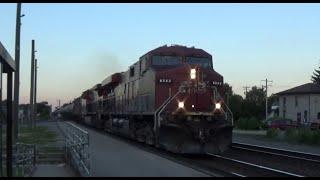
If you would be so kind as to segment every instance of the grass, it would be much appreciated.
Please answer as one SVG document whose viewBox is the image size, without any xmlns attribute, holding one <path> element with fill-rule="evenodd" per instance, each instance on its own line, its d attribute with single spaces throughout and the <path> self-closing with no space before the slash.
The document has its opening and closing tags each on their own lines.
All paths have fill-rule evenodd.
<svg viewBox="0 0 320 180">
<path fill-rule="evenodd" d="M 20 143 L 31 144 L 35 144 L 37 147 L 37 152 L 46 154 L 47 153 L 54 153 L 61 152 L 61 151 L 55 144 L 57 141 L 57 136 L 56 132 L 49 130 L 48 127 L 44 126 L 36 126 L 35 128 L 21 127 L 19 131 L 19 136 L 17 142 Z M 24 176 L 23 175 L 23 170 L 21 166 L 18 167 L 13 169 L 13 176 L 18 177 Z M 2 132 L 3 136 L 3 149 L 5 146 L 6 142 L 6 136 L 5 131 Z M 3 167 L 3 176 L 6 176 L 6 168 L 4 164 Z"/>
<path fill-rule="evenodd" d="M 271 129 L 267 130 L 266 136 L 269 138 L 276 138 L 278 136 L 279 132 L 278 131 L 280 130 L 276 129 Z"/>
<path fill-rule="evenodd" d="M 299 128 L 297 129 L 293 128 L 289 128 L 291 129 L 287 129 L 284 131 L 277 130 L 275 129 L 271 129 L 267 130 L 267 132 L 266 137 L 270 139 L 280 139 L 280 138 L 285 141 L 296 144 L 316 145 L 320 145 L 320 131 L 318 130 L 312 130 L 305 128 Z M 281 138 L 281 135 L 285 136 Z"/>
<path fill-rule="evenodd" d="M 38 126 L 34 128 L 33 129 L 24 127 L 21 128 L 20 131 L 18 139 L 18 142 L 23 143 L 41 145 L 46 145 L 57 141 L 57 135 L 55 132 L 48 130 L 48 128 L 44 126 Z"/>
<path fill-rule="evenodd" d="M 13 169 L 12 173 L 13 177 L 23 177 L 24 175 L 23 171 L 23 167 L 19 166 L 20 167 L 13 168 Z M 6 165 L 5 166 L 4 164 L 3 169 L 2 177 L 6 177 L 7 176 L 7 172 Z"/>
<path fill-rule="evenodd" d="M 57 136 L 56 132 L 52 131 L 50 131 L 47 127 L 43 126 L 38 126 L 33 129 L 29 128 L 21 128 L 18 140 L 18 142 L 22 143 L 31 144 L 35 144 L 37 147 L 37 152 L 40 153 L 56 153 L 61 152 L 61 149 L 57 146 L 55 144 L 57 141 Z"/>
</svg>

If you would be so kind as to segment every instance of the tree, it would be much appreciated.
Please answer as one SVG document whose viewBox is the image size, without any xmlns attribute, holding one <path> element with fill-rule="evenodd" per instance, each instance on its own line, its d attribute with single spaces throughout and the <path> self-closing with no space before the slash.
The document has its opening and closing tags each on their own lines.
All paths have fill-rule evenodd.
<svg viewBox="0 0 320 180">
<path fill-rule="evenodd" d="M 233 117 L 236 122 L 240 117 L 242 109 L 243 99 L 242 95 L 234 94 L 230 96 L 229 101 L 229 105 L 230 103 L 229 107 L 233 114 Z"/>
<path fill-rule="evenodd" d="M 226 102 L 229 107 L 230 104 L 230 98 L 233 94 L 232 85 L 231 87 L 228 83 L 224 83 L 223 85 L 224 91 L 224 97 L 223 95 L 224 102 Z"/>
<path fill-rule="evenodd" d="M 313 71 L 313 75 L 311 77 L 311 81 L 316 84 L 320 85 L 320 66 L 318 71 L 316 68 L 314 73 Z"/>
<path fill-rule="evenodd" d="M 232 112 L 235 121 L 239 120 L 241 118 L 247 118 L 254 119 L 252 118 L 261 119 L 265 116 L 265 90 L 262 89 L 255 86 L 250 90 L 248 91 L 245 99 L 240 95 L 236 94 L 232 91 L 232 87 L 227 83 L 225 83 L 224 86 L 224 101 L 225 101 Z"/>
<path fill-rule="evenodd" d="M 242 108 L 241 115 L 239 116 L 248 118 L 252 117 L 255 117 L 259 119 L 262 119 L 265 115 L 265 91 L 261 88 L 254 86 L 251 90 L 247 92 L 246 97 L 243 102 L 242 105 L 241 110 Z"/>
<path fill-rule="evenodd" d="M 243 101 L 243 97 L 240 95 L 234 93 L 231 86 L 227 83 L 224 83 L 223 88 L 224 86 L 224 97 L 223 95 L 224 100 L 227 104 L 233 114 L 233 117 L 236 122 L 240 117 L 241 112 L 241 108 Z"/>
<path fill-rule="evenodd" d="M 39 115 L 39 118 L 42 119 L 47 119 L 49 117 L 50 113 L 50 106 L 45 103 L 37 103 L 37 111 Z"/>
</svg>

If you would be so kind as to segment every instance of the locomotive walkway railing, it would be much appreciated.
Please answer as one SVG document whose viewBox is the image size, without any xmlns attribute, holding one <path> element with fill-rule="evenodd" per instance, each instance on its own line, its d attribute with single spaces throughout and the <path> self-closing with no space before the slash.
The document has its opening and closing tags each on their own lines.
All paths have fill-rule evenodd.
<svg viewBox="0 0 320 180">
<path fill-rule="evenodd" d="M 161 117 L 160 116 L 162 112 L 169 103 L 181 92 L 179 88 L 178 92 L 173 96 L 171 96 L 171 88 L 169 88 L 169 96 L 161 106 L 155 111 L 154 116 L 154 129 L 156 134 L 155 141 L 157 142 L 155 142 L 158 147 L 159 143 L 158 145 L 159 141 L 159 130 L 161 123 L 160 125 L 160 121 Z"/>
<path fill-rule="evenodd" d="M 69 122 L 67 122 L 66 125 L 65 133 L 66 139 L 66 159 L 67 163 L 71 165 L 74 169 L 76 169 L 81 176 L 90 176 L 90 167 L 89 146 L 89 136 L 88 132 L 85 131 L 76 126 Z"/>
<path fill-rule="evenodd" d="M 226 111 L 224 111 L 225 116 L 227 120 L 231 123 L 232 127 L 234 125 L 233 118 L 233 114 L 229 107 L 228 107 L 226 103 L 223 103 L 224 108 L 225 106 Z M 221 99 L 222 99 L 221 95 L 219 93 L 216 87 L 213 87 L 214 91 L 213 90 L 214 94 L 214 100 Z M 222 110 L 224 109 L 223 107 Z"/>
</svg>

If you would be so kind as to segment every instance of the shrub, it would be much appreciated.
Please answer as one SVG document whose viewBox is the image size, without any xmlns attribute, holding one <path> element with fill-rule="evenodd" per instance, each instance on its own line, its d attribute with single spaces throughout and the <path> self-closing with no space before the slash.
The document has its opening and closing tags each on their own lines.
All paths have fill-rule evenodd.
<svg viewBox="0 0 320 180">
<path fill-rule="evenodd" d="M 285 136 L 286 140 L 290 141 L 291 142 L 295 142 L 298 138 L 298 134 L 299 136 L 297 129 L 291 128 L 287 129 L 285 132 Z"/>
<path fill-rule="evenodd" d="M 316 144 L 320 145 L 320 130 L 316 130 L 318 131 L 313 131 L 314 134 L 313 139 L 314 140 Z"/>
<path fill-rule="evenodd" d="M 257 118 L 253 117 L 249 118 L 251 119 L 247 118 L 240 118 L 237 122 L 236 126 L 240 129 L 249 130 L 255 130 L 260 129 L 261 123 Z"/>
<path fill-rule="evenodd" d="M 236 124 L 237 128 L 241 129 L 245 129 L 247 126 L 247 122 L 246 118 L 239 118 Z"/>
<path fill-rule="evenodd" d="M 274 138 L 278 136 L 279 132 L 279 130 L 277 129 L 268 129 L 266 135 L 268 138 Z"/>
<path fill-rule="evenodd" d="M 267 129 L 268 127 L 268 122 L 264 121 L 262 121 L 261 124 L 261 129 Z"/>
<path fill-rule="evenodd" d="M 253 117 L 252 116 L 249 120 L 247 126 L 248 124 L 247 128 L 250 129 L 255 130 L 260 129 L 261 123 L 257 118 Z"/>
<path fill-rule="evenodd" d="M 320 131 L 313 131 L 307 128 L 302 128 L 298 129 L 287 129 L 285 133 L 285 136 L 287 140 L 291 142 L 295 142 L 303 144 L 309 144 L 311 145 L 320 144 Z"/>
<path fill-rule="evenodd" d="M 297 139 L 299 143 L 305 143 L 309 144 L 312 140 L 312 132 L 311 132 L 304 128 L 300 129 L 298 131 L 298 139 Z"/>
</svg>

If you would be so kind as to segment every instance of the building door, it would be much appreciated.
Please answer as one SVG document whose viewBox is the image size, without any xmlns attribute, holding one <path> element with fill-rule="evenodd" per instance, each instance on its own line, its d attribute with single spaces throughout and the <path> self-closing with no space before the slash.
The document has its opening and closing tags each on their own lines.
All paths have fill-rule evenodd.
<svg viewBox="0 0 320 180">
<path fill-rule="evenodd" d="M 298 112 L 297 115 L 297 122 L 299 126 L 301 123 L 301 112 Z"/>
</svg>

